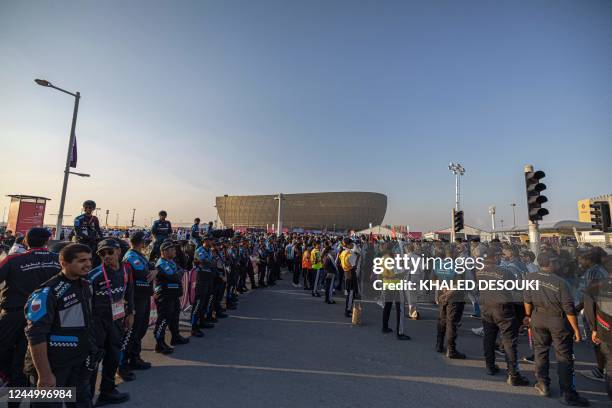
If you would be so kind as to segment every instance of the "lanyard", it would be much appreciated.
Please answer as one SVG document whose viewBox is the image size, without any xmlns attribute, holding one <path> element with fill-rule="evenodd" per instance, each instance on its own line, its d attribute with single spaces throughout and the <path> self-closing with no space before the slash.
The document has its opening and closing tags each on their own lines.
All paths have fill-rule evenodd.
<svg viewBox="0 0 612 408">
<path fill-rule="evenodd" d="M 102 270 L 108 292 L 109 298 L 111 305 L 113 304 L 112 292 L 111 287 L 110 280 L 109 280 L 107 275 L 106 270 L 104 263 L 102 265 Z M 124 283 L 123 281 L 124 287 L 124 291 L 127 284 L 127 278 L 126 280 L 127 275 L 125 270 L 125 266 L 123 267 L 124 273 Z"/>
</svg>

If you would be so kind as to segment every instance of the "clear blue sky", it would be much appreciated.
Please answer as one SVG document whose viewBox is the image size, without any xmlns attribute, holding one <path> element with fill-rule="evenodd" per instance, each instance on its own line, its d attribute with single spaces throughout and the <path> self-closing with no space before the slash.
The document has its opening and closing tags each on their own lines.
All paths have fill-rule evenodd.
<svg viewBox="0 0 612 408">
<path fill-rule="evenodd" d="M 48 213 L 57 212 L 72 104 L 71 97 L 33 84 L 33 78 L 46 78 L 59 86 L 82 94 L 78 125 L 79 171 L 92 173 L 92 179 L 71 178 L 66 213 L 76 215 L 83 199 L 93 198 L 123 224 L 137 207 L 136 224 L 141 224 L 163 207 L 171 220 L 214 219 L 214 196 L 226 194 L 256 194 L 353 190 L 382 192 L 389 197 L 386 221 L 425 230 L 447 226 L 454 199 L 454 179 L 446 167 L 451 160 L 460 162 L 468 169 L 461 188 L 467 224 L 489 227 L 488 207 L 495 204 L 507 227 L 512 221 L 510 202 L 517 202 L 518 223 L 526 220 L 522 165 L 530 163 L 547 171 L 549 221 L 577 218 L 576 200 L 612 192 L 612 2 L 608 1 L 245 1 L 104 1 L 4 1 L 0 3 L 0 133 L 3 164 L 0 168 L 0 205 L 6 206 L 5 194 L 22 193 L 52 197 Z"/>
</svg>

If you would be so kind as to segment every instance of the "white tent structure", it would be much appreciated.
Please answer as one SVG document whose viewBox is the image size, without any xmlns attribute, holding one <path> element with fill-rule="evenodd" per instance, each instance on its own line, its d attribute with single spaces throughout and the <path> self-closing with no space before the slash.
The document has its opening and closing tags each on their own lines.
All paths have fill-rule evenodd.
<svg viewBox="0 0 612 408">
<path fill-rule="evenodd" d="M 379 226 L 373 226 L 372 228 L 368 228 L 360 231 L 355 232 L 356 235 L 369 235 L 371 234 L 377 237 L 387 237 L 391 238 L 395 236 L 397 238 L 404 238 L 403 234 L 398 232 L 394 232 L 390 229 L 383 226 L 377 225 Z"/>
</svg>

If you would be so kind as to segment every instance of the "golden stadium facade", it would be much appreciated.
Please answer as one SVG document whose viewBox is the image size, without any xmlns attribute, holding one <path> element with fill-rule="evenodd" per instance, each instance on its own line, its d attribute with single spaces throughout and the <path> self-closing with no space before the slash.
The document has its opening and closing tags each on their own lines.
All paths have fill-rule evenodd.
<svg viewBox="0 0 612 408">
<path fill-rule="evenodd" d="M 298 229 L 310 230 L 345 231 L 366 229 L 370 224 L 377 225 L 382 223 L 386 212 L 387 204 L 387 198 L 384 194 L 369 192 L 325 192 L 321 193 L 282 194 L 282 226 L 290 231 Z M 224 196 L 216 197 L 216 206 L 218 215 L 224 226 L 238 228 L 269 228 L 277 224 L 278 214 L 278 195 L 251 195 L 247 196 Z"/>
</svg>

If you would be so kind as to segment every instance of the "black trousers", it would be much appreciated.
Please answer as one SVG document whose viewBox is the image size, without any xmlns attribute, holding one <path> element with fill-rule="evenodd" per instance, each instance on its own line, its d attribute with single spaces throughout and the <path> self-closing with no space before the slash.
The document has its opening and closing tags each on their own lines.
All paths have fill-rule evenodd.
<svg viewBox="0 0 612 408">
<path fill-rule="evenodd" d="M 403 326 L 402 321 L 404 313 L 404 306 L 403 302 L 396 301 L 394 302 L 385 302 L 383 309 L 382 328 L 385 329 L 389 328 L 388 324 L 389 324 L 390 317 L 391 311 L 393 304 L 395 304 L 396 314 L 396 334 L 403 334 L 404 329 Z"/>
<path fill-rule="evenodd" d="M 92 395 L 90 394 L 89 373 L 85 367 L 84 363 L 66 367 L 51 367 L 53 373 L 56 379 L 56 387 L 72 388 L 76 388 L 76 402 L 69 402 L 65 403 L 67 407 L 73 408 L 88 408 L 92 407 Z M 38 407 L 43 408 L 53 407 L 51 408 L 61 408 L 64 404 L 60 402 L 30 402 L 32 408 Z M 36 375 L 30 377 L 31 386 L 36 388 L 38 379 Z"/>
<path fill-rule="evenodd" d="M 226 288 L 226 284 L 221 278 L 217 277 L 214 282 L 213 291 L 212 309 L 217 313 L 222 313 L 222 302 Z"/>
<path fill-rule="evenodd" d="M 160 255 L 160 247 L 163 240 L 157 240 L 153 242 L 153 247 L 150 253 L 149 257 L 149 261 L 154 262 Z"/>
<path fill-rule="evenodd" d="M 266 284 L 266 271 L 267 267 L 266 263 L 261 262 L 257 264 L 258 266 L 258 282 L 259 286 L 262 286 Z"/>
<path fill-rule="evenodd" d="M 134 307 L 135 313 L 133 326 L 131 330 L 131 335 L 128 341 L 126 357 L 131 360 L 140 357 L 142 341 L 148 329 L 149 325 L 151 305 L 151 300 L 150 296 L 134 296 Z"/>
<path fill-rule="evenodd" d="M 215 277 L 213 273 L 207 273 L 196 283 L 195 296 L 195 302 L 192 309 L 191 320 L 192 329 L 196 329 L 199 327 L 199 323 L 210 317 L 210 313 L 213 294 L 213 289 Z"/>
<path fill-rule="evenodd" d="M 605 362 L 606 376 L 605 378 L 606 382 L 606 390 L 608 394 L 609 399 L 612 400 L 612 344 L 601 343 L 600 350 L 605 358 L 606 364 Z"/>
<path fill-rule="evenodd" d="M 301 266 L 299 262 L 296 260 L 297 261 L 292 261 L 293 282 L 296 285 L 298 285 L 300 281 L 301 270 Z"/>
<path fill-rule="evenodd" d="M 95 315 L 92 322 L 94 342 L 98 350 L 104 350 L 104 356 L 102 362 L 102 376 L 100 386 L 100 392 L 103 393 L 111 392 L 115 387 L 115 375 L 119 365 L 120 357 L 120 352 L 124 333 L 123 324 L 123 319 L 112 321 L 111 315 L 102 315 L 104 316 Z M 91 395 L 95 395 L 95 388 L 98 370 L 96 366 L 90 378 Z"/>
<path fill-rule="evenodd" d="M 464 302 L 440 302 L 438 306 L 438 320 L 437 324 L 438 342 L 443 344 L 445 337 L 446 339 L 446 343 L 449 351 L 453 351 L 456 349 L 457 329 L 458 325 L 461 320 L 464 307 Z"/>
<path fill-rule="evenodd" d="M 24 360 L 27 348 L 27 340 L 24 333 L 24 329 L 26 324 L 23 308 L 9 311 L 3 310 L 0 314 L 0 372 L 7 376 L 9 380 L 9 386 L 16 387 L 26 387 L 29 383 L 28 379 L 23 372 L 24 366 Z"/>
<path fill-rule="evenodd" d="M 352 311 L 354 299 L 357 291 L 357 280 L 355 276 L 351 274 L 351 278 L 347 278 L 346 281 L 346 291 L 347 289 L 346 302 L 345 309 L 347 312 Z"/>
<path fill-rule="evenodd" d="M 575 393 L 574 380 L 573 337 L 572 331 L 559 322 L 560 324 L 548 326 L 531 327 L 535 361 L 536 368 L 535 372 L 537 380 L 550 386 L 549 368 L 550 364 L 549 352 L 551 345 L 554 346 L 558 369 L 559 384 L 562 395 Z"/>
<path fill-rule="evenodd" d="M 164 342 L 166 329 L 168 327 L 173 337 L 177 337 L 179 333 L 180 300 L 176 297 L 161 297 L 155 300 L 158 315 L 157 318 L 154 331 L 154 337 L 158 343 Z"/>
<path fill-rule="evenodd" d="M 493 367 L 495 364 L 495 347 L 498 334 L 500 334 L 501 344 L 505 352 L 508 374 L 513 376 L 518 374 L 517 345 L 518 341 L 518 333 L 520 325 L 516 313 L 516 309 L 514 304 L 498 304 L 489 306 L 481 305 L 481 315 L 484 332 L 483 342 L 486 367 Z"/>
</svg>

